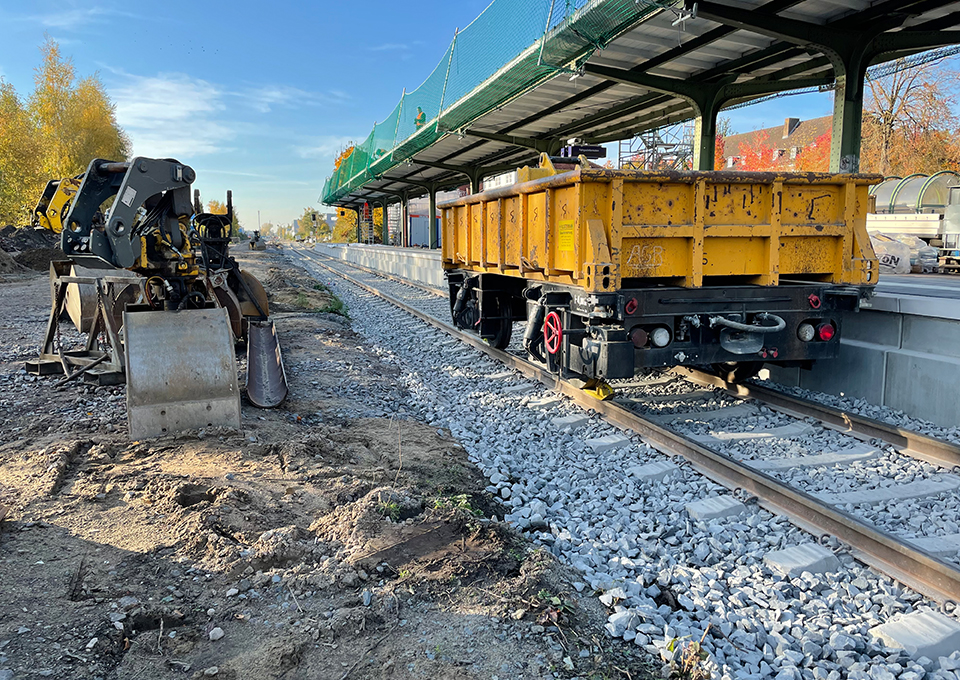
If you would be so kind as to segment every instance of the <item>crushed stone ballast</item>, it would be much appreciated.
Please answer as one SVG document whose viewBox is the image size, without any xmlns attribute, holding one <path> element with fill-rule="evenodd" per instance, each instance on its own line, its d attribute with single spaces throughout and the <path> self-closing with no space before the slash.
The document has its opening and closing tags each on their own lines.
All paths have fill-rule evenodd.
<svg viewBox="0 0 960 680">
<path fill-rule="evenodd" d="M 719 676 L 761 677 L 773 668 L 832 668 L 843 675 L 881 663 L 907 670 L 922 658 L 894 651 L 896 640 L 873 629 L 907 615 L 926 612 L 950 632 L 960 624 L 938 612 L 936 604 L 857 564 L 852 555 L 941 601 L 953 600 L 958 582 L 956 565 L 932 556 L 909 541 L 927 537 L 905 520 L 885 527 L 904 536 L 881 532 L 853 514 L 887 508 L 895 518 L 898 499 L 889 492 L 901 482 L 918 494 L 926 484 L 935 502 L 956 496 L 955 476 L 898 452 L 881 440 L 866 441 L 776 412 L 758 402 L 736 400 L 727 392 L 705 390 L 671 374 L 619 385 L 619 403 L 597 402 L 510 351 L 501 353 L 445 323 L 450 304 L 437 293 L 367 273 L 314 254 L 295 250 L 293 256 L 365 313 L 352 315 L 377 352 L 400 357 L 423 417 L 451 429 L 492 482 L 490 488 L 512 510 L 504 517 L 583 571 L 590 587 L 612 591 L 610 632 L 668 654 L 667 640 L 688 635 L 698 639 L 708 627 L 715 632 L 704 639 Z M 886 498 L 843 503 L 844 484 L 851 493 L 869 491 L 871 474 Z M 671 455 L 682 454 L 710 480 L 681 462 L 667 460 L 647 443 Z M 765 468 L 764 463 L 792 457 L 803 464 Z M 778 514 L 822 538 L 816 542 Z M 730 595 L 745 588 L 755 597 L 737 595 L 735 608 Z M 838 459 L 801 460 L 829 453 Z M 541 381 L 569 399 L 550 395 Z M 920 494 L 908 502 L 926 502 L 932 497 Z M 950 518 L 943 523 L 944 537 L 953 527 Z M 522 372 L 505 372 L 498 361 Z M 834 505 L 816 497 L 831 494 Z"/>
</svg>

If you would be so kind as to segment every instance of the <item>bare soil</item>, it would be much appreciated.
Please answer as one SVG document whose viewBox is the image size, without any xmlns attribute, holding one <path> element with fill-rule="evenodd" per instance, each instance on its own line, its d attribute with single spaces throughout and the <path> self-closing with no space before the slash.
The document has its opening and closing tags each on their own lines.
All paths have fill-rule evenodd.
<svg viewBox="0 0 960 680">
<path fill-rule="evenodd" d="M 243 432 L 208 430 L 131 443 L 126 436 L 124 387 L 97 388 L 24 375 L 20 366 L 37 353 L 50 305 L 47 277 L 21 274 L 0 286 L 0 515 L 0 641 L 0 680 L 41 677 L 122 679 L 225 678 L 642 678 L 650 672 L 636 646 L 608 640 L 602 630 L 607 613 L 593 596 L 575 591 L 578 576 L 504 524 L 485 518 L 504 513 L 484 490 L 486 483 L 449 432 L 434 429 L 407 415 L 395 368 L 378 361 L 341 315 L 305 310 L 338 309 L 336 299 L 273 250 L 237 254 L 243 265 L 267 285 L 287 368 L 291 394 L 281 408 L 265 412 L 243 403 Z M 64 326 L 65 340 L 79 338 Z"/>
</svg>

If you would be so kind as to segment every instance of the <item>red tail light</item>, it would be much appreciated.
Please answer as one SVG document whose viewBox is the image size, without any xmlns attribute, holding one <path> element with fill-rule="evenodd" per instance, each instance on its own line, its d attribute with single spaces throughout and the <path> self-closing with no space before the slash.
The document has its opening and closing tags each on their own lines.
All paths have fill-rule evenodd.
<svg viewBox="0 0 960 680">
<path fill-rule="evenodd" d="M 817 327 L 817 336 L 822 341 L 829 341 L 834 337 L 836 330 L 832 323 L 823 323 Z"/>
</svg>

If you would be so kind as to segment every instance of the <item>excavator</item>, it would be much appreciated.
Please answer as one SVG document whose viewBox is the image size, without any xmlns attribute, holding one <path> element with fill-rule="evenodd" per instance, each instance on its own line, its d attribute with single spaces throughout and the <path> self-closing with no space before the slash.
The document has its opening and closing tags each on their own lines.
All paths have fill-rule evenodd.
<svg viewBox="0 0 960 680">
<path fill-rule="evenodd" d="M 44 228 L 58 234 L 62 232 L 63 219 L 69 208 L 71 202 L 81 184 L 82 176 L 68 177 L 57 180 L 50 180 L 46 186 L 33 212 L 33 226 L 37 228 Z"/>
<path fill-rule="evenodd" d="M 190 200 L 195 170 L 177 160 L 136 157 L 130 161 L 92 160 L 82 177 L 62 220 L 61 247 L 68 260 L 51 263 L 51 311 L 40 358 L 26 363 L 27 372 L 43 375 L 64 373 L 63 382 L 80 378 L 95 384 L 127 384 L 128 435 L 133 439 L 217 426 L 240 427 L 240 403 L 235 348 L 247 349 L 246 394 L 251 403 L 264 409 L 279 405 L 288 394 L 280 346 L 262 284 L 229 256 L 230 230 L 233 219 L 232 193 L 227 191 L 227 214 L 203 213 L 198 190 Z M 87 337 L 83 349 L 67 349 L 60 328 L 61 318 L 69 316 Z"/>
</svg>

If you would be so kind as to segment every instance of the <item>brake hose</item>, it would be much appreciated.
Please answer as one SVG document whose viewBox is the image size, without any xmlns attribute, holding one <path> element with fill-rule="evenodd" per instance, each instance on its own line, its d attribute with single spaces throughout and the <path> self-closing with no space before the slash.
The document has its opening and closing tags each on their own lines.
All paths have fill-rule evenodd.
<svg viewBox="0 0 960 680">
<path fill-rule="evenodd" d="M 734 330 L 759 333 L 764 334 L 782 331 L 786 326 L 785 320 L 776 315 L 764 312 L 756 315 L 756 319 L 760 321 L 773 320 L 777 323 L 773 326 L 762 326 L 746 324 L 737 322 L 718 316 L 713 316 L 708 319 L 711 327 L 718 326 L 723 326 Z"/>
</svg>

